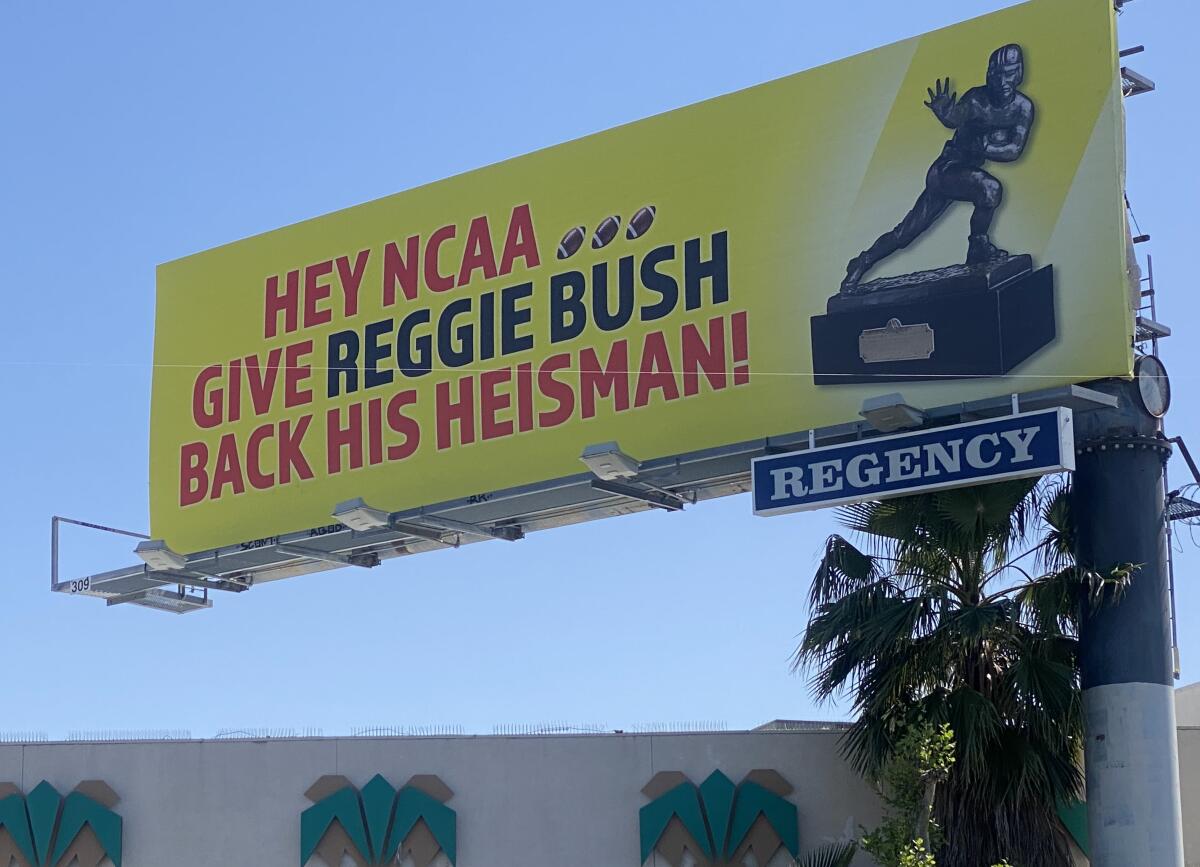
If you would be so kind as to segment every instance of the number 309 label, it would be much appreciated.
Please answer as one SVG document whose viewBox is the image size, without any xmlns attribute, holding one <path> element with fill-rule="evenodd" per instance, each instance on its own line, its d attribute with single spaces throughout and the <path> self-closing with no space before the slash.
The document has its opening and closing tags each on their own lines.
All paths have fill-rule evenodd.
<svg viewBox="0 0 1200 867">
<path fill-rule="evenodd" d="M 90 590 L 90 577 L 86 577 L 82 579 L 69 581 L 69 592 L 73 594 L 83 592 Z"/>
</svg>

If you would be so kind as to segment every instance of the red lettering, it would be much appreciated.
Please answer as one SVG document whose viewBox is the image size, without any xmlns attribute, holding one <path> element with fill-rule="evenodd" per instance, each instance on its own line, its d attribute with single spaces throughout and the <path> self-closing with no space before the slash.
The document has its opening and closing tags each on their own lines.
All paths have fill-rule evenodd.
<svg viewBox="0 0 1200 867">
<path fill-rule="evenodd" d="M 654 332 L 646 336 L 637 380 L 634 406 L 639 408 L 648 404 L 651 390 L 660 389 L 664 400 L 669 401 L 679 398 L 679 391 L 663 332 Z"/>
<path fill-rule="evenodd" d="M 452 239 L 456 236 L 456 226 L 448 225 L 435 230 L 428 240 L 425 251 L 424 267 L 425 283 L 432 292 L 443 292 L 453 288 L 455 284 L 453 275 L 442 275 L 439 270 L 439 254 L 441 245 L 446 241 Z"/>
<path fill-rule="evenodd" d="M 255 415 L 262 415 L 270 411 L 274 389 L 278 378 L 279 366 L 282 350 L 277 347 L 268 352 L 265 373 L 261 367 L 258 355 L 252 355 L 245 358 L 248 388 Z"/>
<path fill-rule="evenodd" d="M 297 329 L 299 282 L 299 271 L 289 271 L 286 276 L 286 290 L 281 294 L 279 290 L 279 279 L 277 275 L 267 277 L 265 291 L 265 313 L 264 332 L 266 338 L 274 338 L 278 332 L 278 319 L 281 312 L 284 316 L 284 326 L 283 333 L 291 333 Z"/>
<path fill-rule="evenodd" d="M 467 445 L 473 443 L 475 438 L 473 388 L 473 376 L 463 376 L 457 382 L 457 400 L 451 399 L 451 382 L 443 381 L 436 385 L 437 448 L 440 451 L 452 447 L 452 424 L 458 421 L 460 445 Z"/>
<path fill-rule="evenodd" d="M 406 255 L 402 256 L 396 244 L 392 241 L 386 244 L 384 254 L 382 306 L 390 306 L 396 303 L 396 286 L 399 285 L 405 298 L 410 301 L 415 300 L 418 294 L 417 273 L 419 242 L 419 236 L 413 235 L 406 240 Z"/>
<path fill-rule="evenodd" d="M 245 489 L 236 437 L 232 432 L 222 436 L 218 448 L 215 466 L 212 477 L 211 499 L 216 500 L 220 499 L 227 484 L 235 495 L 243 494 Z"/>
<path fill-rule="evenodd" d="M 226 421 L 232 422 L 239 421 L 241 414 L 241 379 L 242 363 L 241 359 L 233 359 L 229 365 L 229 374 L 227 379 L 228 391 L 228 405 Z"/>
<path fill-rule="evenodd" d="M 306 415 L 297 420 L 294 431 L 291 420 L 285 420 L 279 424 L 279 439 L 278 454 L 279 468 L 278 475 L 280 484 L 291 483 L 293 469 L 298 478 L 303 480 L 315 478 L 313 472 L 301 449 L 302 443 L 312 419 L 312 415 Z"/>
<path fill-rule="evenodd" d="M 407 390 L 396 394 L 388 402 L 386 415 L 388 427 L 394 432 L 403 435 L 403 441 L 399 444 L 388 445 L 386 458 L 390 461 L 403 460 L 416 452 L 420 441 L 420 427 L 417 421 L 403 414 L 404 407 L 415 404 L 417 400 L 417 390 Z"/>
<path fill-rule="evenodd" d="M 487 217 L 481 216 L 472 220 L 467 233 L 466 246 L 457 282 L 461 287 L 470 281 L 475 270 L 482 270 L 485 277 L 489 279 L 497 276 L 495 257 Z"/>
<path fill-rule="evenodd" d="M 480 380 L 481 439 L 488 440 L 511 435 L 513 431 L 513 422 L 509 420 L 497 421 L 497 414 L 508 409 L 512 403 L 512 398 L 509 392 L 496 393 L 497 386 L 511 381 L 512 375 L 511 367 L 481 373 Z"/>
<path fill-rule="evenodd" d="M 344 315 L 348 318 L 357 314 L 360 288 L 370 253 L 370 248 L 359 251 L 356 257 L 355 263 L 352 267 L 347 256 L 340 256 L 336 261 L 339 278 L 344 298 Z"/>
<path fill-rule="evenodd" d="M 318 282 L 321 278 L 331 274 L 333 270 L 333 261 L 325 261 L 306 267 L 305 272 L 304 299 L 304 317 L 303 322 L 305 329 L 330 322 L 332 318 L 332 313 L 330 309 L 318 309 L 318 303 L 329 298 L 332 288 L 332 284 Z"/>
<path fill-rule="evenodd" d="M 221 423 L 223 410 L 223 390 L 219 387 L 208 390 L 208 384 L 222 375 L 222 366 L 218 364 L 204 368 L 197 376 L 193 386 L 192 405 L 192 413 L 195 424 L 202 429 L 212 428 Z"/>
<path fill-rule="evenodd" d="M 383 462 L 382 422 L 383 408 L 381 398 L 373 398 L 367 403 L 368 413 L 368 465 L 375 466 Z"/>
<path fill-rule="evenodd" d="M 303 389 L 299 387 L 311 378 L 311 365 L 303 363 L 313 348 L 313 342 L 309 340 L 289 345 L 285 350 L 284 397 L 284 408 L 290 408 L 312 402 L 312 389 Z"/>
<path fill-rule="evenodd" d="M 580 393 L 582 418 L 587 419 L 596 416 L 596 397 L 613 397 L 613 411 L 623 411 L 629 408 L 629 369 L 627 341 L 621 340 L 612 345 L 603 369 L 593 348 L 586 348 L 580 351 Z"/>
<path fill-rule="evenodd" d="M 193 442 L 182 445 L 180 453 L 180 490 L 179 503 L 182 508 L 204 500 L 208 490 L 208 477 L 206 469 L 209 453 L 207 445 L 203 442 Z"/>
<path fill-rule="evenodd" d="M 249 482 L 252 487 L 259 490 L 265 490 L 273 486 L 274 482 L 273 474 L 263 472 L 261 451 L 263 440 L 267 439 L 273 435 L 274 425 L 269 423 L 258 427 L 251 433 L 247 443 L 246 475 Z"/>
<path fill-rule="evenodd" d="M 700 389 L 699 372 L 703 371 L 711 387 L 715 390 L 724 389 L 727 385 L 724 318 L 716 317 L 708 322 L 708 340 L 707 344 L 695 325 L 687 324 L 682 329 L 682 345 L 683 393 L 690 396 L 698 393 Z"/>
<path fill-rule="evenodd" d="M 517 423 L 519 432 L 528 432 L 534 428 L 534 408 L 533 387 L 532 364 L 527 362 L 517 365 Z"/>
<path fill-rule="evenodd" d="M 360 469 L 363 465 L 362 404 L 356 403 L 345 408 L 348 417 L 346 427 L 341 426 L 341 408 L 331 408 L 327 413 L 326 447 L 327 451 L 327 470 L 330 475 L 342 472 L 342 449 L 349 449 L 349 469 Z"/>
<path fill-rule="evenodd" d="M 554 427 L 570 419 L 574 410 L 574 393 L 570 384 L 558 380 L 553 376 L 556 371 L 570 368 L 571 356 L 567 353 L 560 353 L 545 360 L 538 369 L 538 388 L 544 396 L 556 402 L 556 408 L 539 413 L 538 418 L 539 427 L 544 428 Z"/>
<path fill-rule="evenodd" d="M 540 263 L 530 208 L 528 204 L 523 204 L 514 208 L 509 221 L 499 272 L 503 275 L 511 272 L 517 258 L 524 259 L 526 268 L 536 268 Z"/>
<path fill-rule="evenodd" d="M 731 328 L 732 355 L 734 363 L 733 374 L 733 384 L 737 386 L 749 383 L 751 374 L 749 362 L 748 351 L 747 311 L 740 311 L 730 316 Z"/>
</svg>

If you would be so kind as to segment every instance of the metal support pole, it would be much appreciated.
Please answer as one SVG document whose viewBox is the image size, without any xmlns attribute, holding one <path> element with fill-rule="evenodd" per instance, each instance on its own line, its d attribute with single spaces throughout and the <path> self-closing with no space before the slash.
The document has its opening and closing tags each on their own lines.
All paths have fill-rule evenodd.
<svg viewBox="0 0 1200 867">
<path fill-rule="evenodd" d="M 1184 867 L 1168 590 L 1164 466 L 1171 446 L 1161 433 L 1159 422 L 1141 408 L 1134 383 L 1116 381 L 1095 386 L 1120 398 L 1118 407 L 1079 415 L 1076 421 L 1077 467 L 1073 484 L 1073 516 L 1077 526 L 1078 562 L 1103 574 L 1130 564 L 1135 570 L 1125 593 L 1097 608 L 1084 601 L 1080 629 L 1080 661 L 1086 728 L 1085 753 L 1090 852 L 1092 867 Z"/>
</svg>

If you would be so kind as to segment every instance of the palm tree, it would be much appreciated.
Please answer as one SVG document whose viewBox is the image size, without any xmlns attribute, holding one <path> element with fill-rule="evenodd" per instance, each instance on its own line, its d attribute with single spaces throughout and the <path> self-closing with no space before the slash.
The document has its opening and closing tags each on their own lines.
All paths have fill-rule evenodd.
<svg viewBox="0 0 1200 867">
<path fill-rule="evenodd" d="M 877 780 L 906 730 L 919 723 L 950 724 L 957 742 L 954 768 L 938 790 L 934 810 L 946 837 L 937 863 L 951 867 L 981 867 L 1007 858 L 1026 867 L 1069 865 L 1068 843 L 1055 814 L 1058 802 L 1076 797 L 1081 789 L 1082 710 L 1077 667 L 1077 610 L 1082 586 L 1094 602 L 1123 585 L 1129 569 L 1104 577 L 1078 570 L 1070 555 L 1069 493 L 1063 483 L 1020 480 L 848 506 L 839 512 L 841 522 L 866 542 L 861 550 L 839 535 L 830 537 L 811 589 L 811 618 L 795 657 L 795 666 L 809 671 L 811 688 L 820 701 L 848 694 L 858 715 L 842 742 L 845 755 L 860 772 Z"/>
</svg>

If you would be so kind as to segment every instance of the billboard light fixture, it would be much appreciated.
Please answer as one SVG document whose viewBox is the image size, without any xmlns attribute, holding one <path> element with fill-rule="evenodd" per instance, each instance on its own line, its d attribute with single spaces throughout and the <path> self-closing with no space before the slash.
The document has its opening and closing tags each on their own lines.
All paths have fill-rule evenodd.
<svg viewBox="0 0 1200 867">
<path fill-rule="evenodd" d="M 621 451 L 617 442 L 608 442 L 586 446 L 580 458 L 596 477 L 605 481 L 612 481 L 635 478 L 640 473 L 640 464 L 638 460 Z"/>
<path fill-rule="evenodd" d="M 152 571 L 182 570 L 186 569 L 187 563 L 186 557 L 173 551 L 163 540 L 147 540 L 139 543 L 135 549 L 135 553 Z"/>
<path fill-rule="evenodd" d="M 367 505 L 362 497 L 349 500 L 338 503 L 332 513 L 333 518 L 348 528 L 357 531 L 368 531 L 387 528 L 391 525 L 390 513 Z"/>
<path fill-rule="evenodd" d="M 885 395 L 869 398 L 864 401 L 860 414 L 871 426 L 882 433 L 886 433 L 921 426 L 927 419 L 923 411 L 906 403 L 901 393 L 890 393 Z"/>
</svg>

